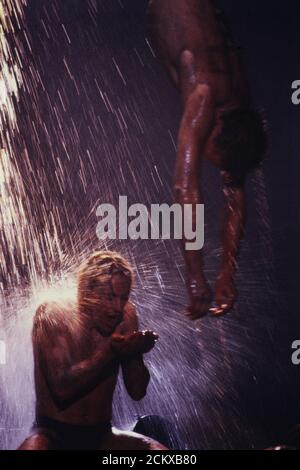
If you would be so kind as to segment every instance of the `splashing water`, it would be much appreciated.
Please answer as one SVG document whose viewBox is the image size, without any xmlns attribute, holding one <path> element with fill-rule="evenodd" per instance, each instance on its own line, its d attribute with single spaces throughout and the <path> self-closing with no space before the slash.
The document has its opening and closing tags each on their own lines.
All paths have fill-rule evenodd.
<svg viewBox="0 0 300 470">
<path fill-rule="evenodd" d="M 24 58 L 20 53 L 20 34 L 28 41 L 28 34 L 24 25 L 24 9 L 27 2 L 23 0 L 1 0 L 0 5 L 0 58 L 1 62 L 0 75 L 0 143 L 1 147 L 0 154 L 0 219 L 1 237 L 0 244 L 2 248 L 0 258 L 0 280 L 3 287 L 20 284 L 26 270 L 29 280 L 35 279 L 43 272 L 48 272 L 47 261 L 51 262 L 55 256 L 61 257 L 61 251 L 54 220 L 49 217 L 44 226 L 44 231 L 38 230 L 35 221 L 34 208 L 30 207 L 25 186 L 26 182 L 18 163 L 16 141 L 21 138 L 17 115 L 21 90 L 24 85 Z M 23 150 L 24 155 L 29 158 L 26 146 Z"/>
<path fill-rule="evenodd" d="M 1 303 L 0 331 L 6 343 L 7 364 L 0 367 L 1 412 L 0 441 L 2 448 L 15 448 L 26 435 L 34 416 L 34 393 L 30 333 L 33 314 L 38 304 L 54 296 L 75 297 L 73 270 L 90 250 L 105 248 L 120 251 L 133 265 L 137 277 L 132 296 L 139 310 L 141 327 L 153 328 L 160 336 L 157 347 L 145 358 L 151 369 L 152 379 L 147 396 L 139 405 L 127 398 L 121 380 L 115 393 L 114 422 L 122 428 L 130 427 L 138 414 L 157 414 L 171 420 L 182 442 L 182 447 L 201 448 L 251 446 L 261 442 L 257 424 L 243 414 L 241 402 L 243 393 L 250 387 L 254 394 L 260 379 L 257 363 L 263 368 L 269 360 L 264 343 L 271 341 L 273 321 L 266 308 L 267 303 L 271 304 L 270 257 L 266 250 L 271 244 L 261 175 L 253 186 L 262 197 L 252 205 L 249 216 L 253 229 L 244 241 L 238 278 L 240 301 L 234 313 L 223 319 L 208 318 L 192 324 L 182 314 L 187 302 L 182 258 L 178 244 L 171 241 L 115 241 L 99 242 L 96 237 L 95 209 L 100 202 L 117 203 L 119 195 L 129 195 L 129 203 L 138 202 L 145 204 L 171 202 L 176 133 L 180 112 L 178 97 L 170 87 L 151 52 L 139 19 L 130 15 L 130 1 L 70 1 L 40 0 L 27 10 L 27 24 L 25 20 L 25 2 L 0 0 L 1 41 L 0 52 L 3 58 L 0 79 L 1 142 L 0 179 L 1 269 L 3 280 Z M 206 271 L 209 281 L 214 280 L 220 256 L 218 215 L 222 197 L 216 176 L 211 169 L 206 169 L 204 181 L 207 198 L 208 229 L 206 235 L 207 262 Z M 216 187 L 213 201 L 209 190 Z"/>
<path fill-rule="evenodd" d="M 0 192 L 1 210 L 0 217 L 1 235 L 2 247 L 7 246 L 12 250 L 16 246 L 23 259 L 23 243 L 16 234 L 14 222 L 19 219 L 21 233 L 25 220 L 25 213 L 21 197 L 22 193 L 22 181 L 13 164 L 12 138 L 17 129 L 16 104 L 19 99 L 19 89 L 22 84 L 22 76 L 20 66 L 15 60 L 13 52 L 14 47 L 8 37 L 14 37 L 14 29 L 13 22 L 14 18 L 19 24 L 23 17 L 23 12 L 24 2 L 7 2 L 1 1 L 0 6 L 0 58 L 1 62 L 0 77 L 0 140 L 2 148 L 0 154 Z M 6 250 L 2 248 L 0 264 L 2 273 L 9 274 L 9 262 L 7 258 Z M 16 187 L 16 192 L 11 190 L 12 185 Z M 15 262 L 11 269 L 16 270 Z"/>
</svg>

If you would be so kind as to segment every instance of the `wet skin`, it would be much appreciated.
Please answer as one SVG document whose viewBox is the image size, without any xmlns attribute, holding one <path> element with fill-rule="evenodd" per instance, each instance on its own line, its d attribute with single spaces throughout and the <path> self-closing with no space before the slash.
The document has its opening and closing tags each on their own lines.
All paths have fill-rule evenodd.
<svg viewBox="0 0 300 470">
<path fill-rule="evenodd" d="M 149 35 L 153 47 L 181 96 L 183 105 L 183 113 L 179 129 L 175 177 L 175 191 L 176 201 L 181 204 L 204 204 L 201 187 L 201 167 L 202 157 L 206 158 L 219 168 L 225 184 L 231 177 L 222 167 L 221 159 L 213 141 L 219 134 L 222 127 L 221 115 L 226 111 L 251 105 L 251 100 L 248 84 L 235 47 L 219 19 L 211 2 L 207 0 L 153 0 L 149 2 L 147 19 Z M 243 233 L 245 218 L 245 196 L 243 187 L 237 188 L 225 185 L 224 194 L 224 221 L 222 242 L 223 254 L 220 272 L 214 290 L 216 308 L 210 309 L 213 294 L 203 272 L 203 251 L 187 251 L 183 248 L 187 272 L 187 286 L 190 298 L 189 316 L 193 319 L 200 318 L 210 310 L 214 315 L 220 315 L 229 311 L 233 306 L 237 296 L 234 280 L 239 243 Z M 181 244 L 184 248 L 186 240 Z"/>
<path fill-rule="evenodd" d="M 97 279 L 88 295 L 90 302 L 84 309 L 72 304 L 62 306 L 55 303 L 44 304 L 39 307 L 34 318 L 33 333 L 33 341 L 37 403 L 36 408 L 37 415 L 65 423 L 83 426 L 104 423 L 111 420 L 113 395 L 120 366 L 121 367 L 126 390 L 134 400 L 140 400 L 145 396 L 150 377 L 148 370 L 143 361 L 143 355 L 153 348 L 158 336 L 151 331 L 138 331 L 137 315 L 133 304 L 129 302 L 131 280 L 121 274 L 113 274 L 109 282 L 102 284 Z M 133 433 L 126 433 L 113 429 L 99 443 L 99 448 L 152 448 L 163 449 L 158 443 Z M 25 441 L 19 449 L 42 449 L 53 448 L 53 443 L 48 434 L 41 431 Z"/>
</svg>

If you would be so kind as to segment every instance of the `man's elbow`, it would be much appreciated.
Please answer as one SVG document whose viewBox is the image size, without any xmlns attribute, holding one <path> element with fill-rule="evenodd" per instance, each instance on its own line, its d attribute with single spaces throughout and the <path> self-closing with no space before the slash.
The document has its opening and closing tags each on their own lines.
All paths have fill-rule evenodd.
<svg viewBox="0 0 300 470">
<path fill-rule="evenodd" d="M 146 372 L 143 378 L 141 378 L 133 383 L 129 384 L 127 384 L 127 391 L 129 395 L 133 400 L 138 401 L 142 400 L 146 395 L 147 391 L 147 389 L 150 379 L 150 375 L 148 371 Z"/>
<path fill-rule="evenodd" d="M 135 401 L 139 401 L 143 399 L 146 395 L 147 391 L 147 386 L 143 386 L 145 387 L 136 387 L 129 390 L 128 391 L 129 396 Z"/>
</svg>

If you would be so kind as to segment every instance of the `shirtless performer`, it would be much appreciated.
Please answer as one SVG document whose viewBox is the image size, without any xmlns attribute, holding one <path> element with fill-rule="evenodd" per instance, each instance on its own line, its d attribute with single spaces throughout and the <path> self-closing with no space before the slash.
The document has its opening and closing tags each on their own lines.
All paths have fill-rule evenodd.
<svg viewBox="0 0 300 470">
<path fill-rule="evenodd" d="M 183 105 L 183 114 L 179 130 L 175 182 L 176 201 L 182 204 L 199 204 L 203 203 L 200 179 L 202 157 L 206 158 L 219 168 L 224 185 L 225 205 L 225 216 L 222 241 L 223 253 L 220 272 L 215 287 L 215 296 L 216 308 L 210 309 L 211 313 L 218 315 L 228 312 L 232 307 L 236 299 L 234 280 L 239 243 L 243 234 L 245 218 L 245 199 L 244 184 L 247 173 L 258 166 L 264 157 L 267 149 L 267 140 L 263 120 L 259 112 L 254 109 L 247 81 L 240 61 L 238 48 L 233 42 L 227 29 L 224 25 L 222 16 L 210 0 L 150 0 L 148 10 L 148 30 L 153 46 L 174 84 L 180 92 Z M 203 257 L 201 251 L 184 251 L 187 270 L 187 284 L 191 303 L 189 309 L 191 318 L 196 319 L 208 313 L 212 298 L 212 292 L 203 272 Z"/>
<path fill-rule="evenodd" d="M 145 396 L 150 377 L 148 370 L 143 361 L 143 354 L 149 352 L 154 346 L 158 336 L 151 331 L 138 332 L 137 314 L 129 298 L 132 281 L 132 271 L 130 266 L 120 255 L 110 252 L 95 252 L 80 267 L 78 281 L 78 296 L 77 305 L 61 305 L 50 303 L 41 305 L 35 314 L 32 334 L 34 355 L 36 392 L 37 399 L 36 410 L 36 423 L 31 436 L 20 446 L 20 450 L 69 449 L 120 450 L 164 450 L 164 446 L 153 440 L 139 434 L 119 431 L 111 427 L 112 401 L 120 365 L 127 391 L 134 400 L 140 400 Z"/>
</svg>

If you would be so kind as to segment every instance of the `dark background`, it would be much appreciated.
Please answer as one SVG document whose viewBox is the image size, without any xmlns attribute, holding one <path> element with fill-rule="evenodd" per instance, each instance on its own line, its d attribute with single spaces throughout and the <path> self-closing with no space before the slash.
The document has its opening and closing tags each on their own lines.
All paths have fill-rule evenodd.
<svg viewBox="0 0 300 470">
<path fill-rule="evenodd" d="M 300 421 L 298 396 L 300 367 L 291 364 L 291 342 L 300 338 L 300 325 L 298 305 L 300 299 L 298 262 L 300 253 L 299 188 L 300 171 L 298 126 L 300 109 L 291 102 L 291 83 L 300 77 L 299 2 L 290 0 L 286 2 L 218 0 L 218 5 L 223 9 L 240 44 L 256 104 L 265 109 L 270 128 L 271 148 L 263 172 L 248 179 L 248 229 L 241 253 L 238 277 L 239 301 L 234 312 L 217 322 L 209 318 L 194 325 L 183 319 L 181 312 L 186 303 L 181 255 L 177 244 L 147 242 L 117 243 L 112 246 L 128 255 L 139 273 L 134 295 L 141 314 L 141 323 L 156 329 L 160 335 L 160 341 L 151 361 L 153 381 L 147 397 L 140 406 L 124 401 L 122 385 L 116 392 L 115 421 L 121 427 L 132 424 L 133 416 L 145 413 L 159 414 L 171 420 L 185 448 L 262 448 L 282 441 L 287 431 Z M 31 178 L 28 193 L 38 224 L 45 223 L 41 207 L 54 211 L 62 222 L 59 232 L 64 248 L 74 256 L 65 263 L 69 266 L 77 263 L 77 256 L 95 246 L 93 209 L 97 201 L 116 202 L 119 194 L 127 194 L 130 202 L 171 202 L 176 137 L 181 111 L 179 98 L 145 41 L 145 20 L 146 0 L 66 0 L 62 1 L 30 0 L 26 15 L 32 50 L 26 50 L 27 64 L 25 71 L 28 81 L 21 100 L 19 120 L 20 130 L 19 147 L 28 149 L 35 176 Z M 220 184 L 214 170 L 207 166 L 204 187 L 207 194 L 207 276 L 213 283 L 219 260 Z M 27 432 L 30 421 L 23 408 L 27 406 L 25 398 L 22 408 L 3 413 L 3 448 L 14 447 Z M 64 177 L 59 185 L 56 173 L 58 154 L 62 163 Z M 87 162 L 87 149 L 95 165 L 92 169 Z M 99 89 L 106 94 L 107 99 L 100 98 Z M 20 166 L 25 165 L 20 151 Z"/>
</svg>

